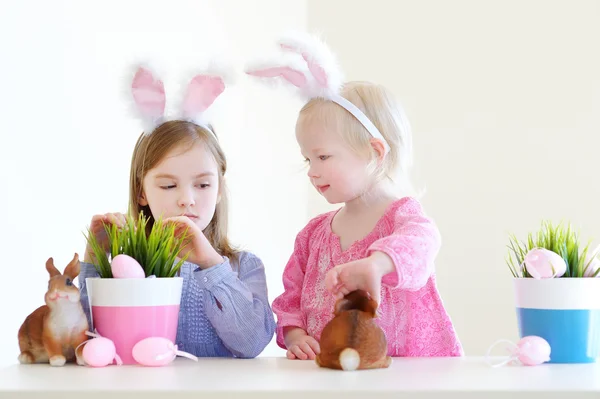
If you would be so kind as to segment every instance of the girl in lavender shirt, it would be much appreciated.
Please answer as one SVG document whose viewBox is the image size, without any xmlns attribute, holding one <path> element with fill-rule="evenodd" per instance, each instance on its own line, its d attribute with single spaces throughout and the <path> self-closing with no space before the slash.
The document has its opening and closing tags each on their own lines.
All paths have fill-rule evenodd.
<svg viewBox="0 0 600 399">
<path fill-rule="evenodd" d="M 165 222 L 176 223 L 193 234 L 189 255 L 179 272 L 183 280 L 183 287 L 176 341 L 179 349 L 202 357 L 229 357 L 252 358 L 260 354 L 273 337 L 275 326 L 274 317 L 268 301 L 265 271 L 261 259 L 249 252 L 236 251 L 229 242 L 227 235 L 227 192 L 225 184 L 226 159 L 212 127 L 187 120 L 169 120 L 140 136 L 133 153 L 130 175 L 130 214 L 137 215 L 142 211 L 148 217 L 150 226 L 161 214 Z M 79 278 L 82 304 L 89 320 L 89 306 L 85 278 L 98 276 L 93 264 L 93 251 L 87 246 Z M 125 216 L 117 212 L 93 216 L 89 230 L 108 247 L 103 222 L 123 227 Z M 142 93 L 161 94 L 159 86 L 158 93 L 151 93 L 157 86 L 149 86 Z M 147 78 L 150 72 L 141 70 L 136 77 Z M 208 93 L 221 93 L 217 90 L 203 90 Z M 154 81 L 152 76 L 140 83 Z M 203 98 L 194 104 L 207 103 Z"/>
</svg>

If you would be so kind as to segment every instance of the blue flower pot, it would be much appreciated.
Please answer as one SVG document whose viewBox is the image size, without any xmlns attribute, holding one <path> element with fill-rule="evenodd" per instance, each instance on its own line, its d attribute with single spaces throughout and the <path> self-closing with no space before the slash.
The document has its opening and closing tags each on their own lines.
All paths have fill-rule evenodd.
<svg viewBox="0 0 600 399">
<path fill-rule="evenodd" d="M 532 335 L 542 337 L 549 343 L 551 348 L 550 363 L 594 363 L 600 356 L 600 278 L 559 278 L 538 280 L 531 278 L 515 278 L 514 282 L 519 334 L 521 338 Z"/>
</svg>

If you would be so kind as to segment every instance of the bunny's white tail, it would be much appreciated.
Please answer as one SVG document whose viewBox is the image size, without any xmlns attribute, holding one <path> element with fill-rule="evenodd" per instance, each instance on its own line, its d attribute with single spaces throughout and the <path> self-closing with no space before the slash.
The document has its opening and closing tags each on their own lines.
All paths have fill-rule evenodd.
<svg viewBox="0 0 600 399">
<path fill-rule="evenodd" d="M 359 366 L 360 362 L 360 357 L 359 352 L 352 348 L 346 348 L 340 352 L 339 358 L 339 362 L 343 370 L 348 371 L 352 371 L 356 370 Z"/>
</svg>

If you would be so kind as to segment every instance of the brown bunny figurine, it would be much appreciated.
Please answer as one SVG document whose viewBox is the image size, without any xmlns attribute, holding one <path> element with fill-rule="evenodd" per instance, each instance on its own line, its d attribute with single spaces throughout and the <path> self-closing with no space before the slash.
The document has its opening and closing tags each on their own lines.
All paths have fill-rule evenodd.
<svg viewBox="0 0 600 399">
<path fill-rule="evenodd" d="M 48 290 L 45 296 L 46 305 L 39 307 L 27 317 L 18 332 L 19 347 L 21 352 L 18 359 L 21 364 L 49 362 L 53 366 L 62 366 L 68 361 L 76 360 L 78 364 L 83 365 L 83 359 L 81 355 L 82 346 L 75 352 L 79 345 L 87 339 L 88 322 L 80 302 L 80 291 L 73 283 L 80 271 L 80 265 L 77 252 L 73 259 L 67 266 L 62 274 L 55 268 L 52 257 L 46 261 L 46 268 L 50 276 Z"/>
<path fill-rule="evenodd" d="M 348 294 L 343 298 L 337 301 L 334 313 L 335 317 L 325 326 L 322 332 L 320 342 L 320 353 L 316 358 L 317 364 L 321 367 L 336 369 L 348 370 L 386 368 L 391 364 L 391 359 L 387 354 L 387 340 L 383 331 L 375 322 L 377 304 L 365 291 L 357 290 Z"/>
</svg>

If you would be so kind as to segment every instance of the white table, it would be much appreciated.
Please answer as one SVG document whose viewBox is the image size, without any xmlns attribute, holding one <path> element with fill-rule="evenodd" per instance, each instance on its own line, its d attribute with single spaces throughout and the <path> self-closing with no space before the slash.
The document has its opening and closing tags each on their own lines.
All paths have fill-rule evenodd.
<svg viewBox="0 0 600 399">
<path fill-rule="evenodd" d="M 56 368 L 45 365 L 12 365 L 0 369 L 0 397 L 62 399 L 166 398 L 275 398 L 279 399 L 354 398 L 507 398 L 515 399 L 526 398 L 600 398 L 600 364 L 553 365 L 549 364 L 534 367 L 510 366 L 491 368 L 480 358 L 395 358 L 390 369 L 347 372 L 318 368 L 313 361 L 291 361 L 284 358 L 259 358 L 250 360 L 232 359 L 201 359 L 198 363 L 179 357 L 174 363 L 162 368 L 149 368 L 138 366 L 112 366 L 97 369 L 72 365 Z"/>
</svg>

